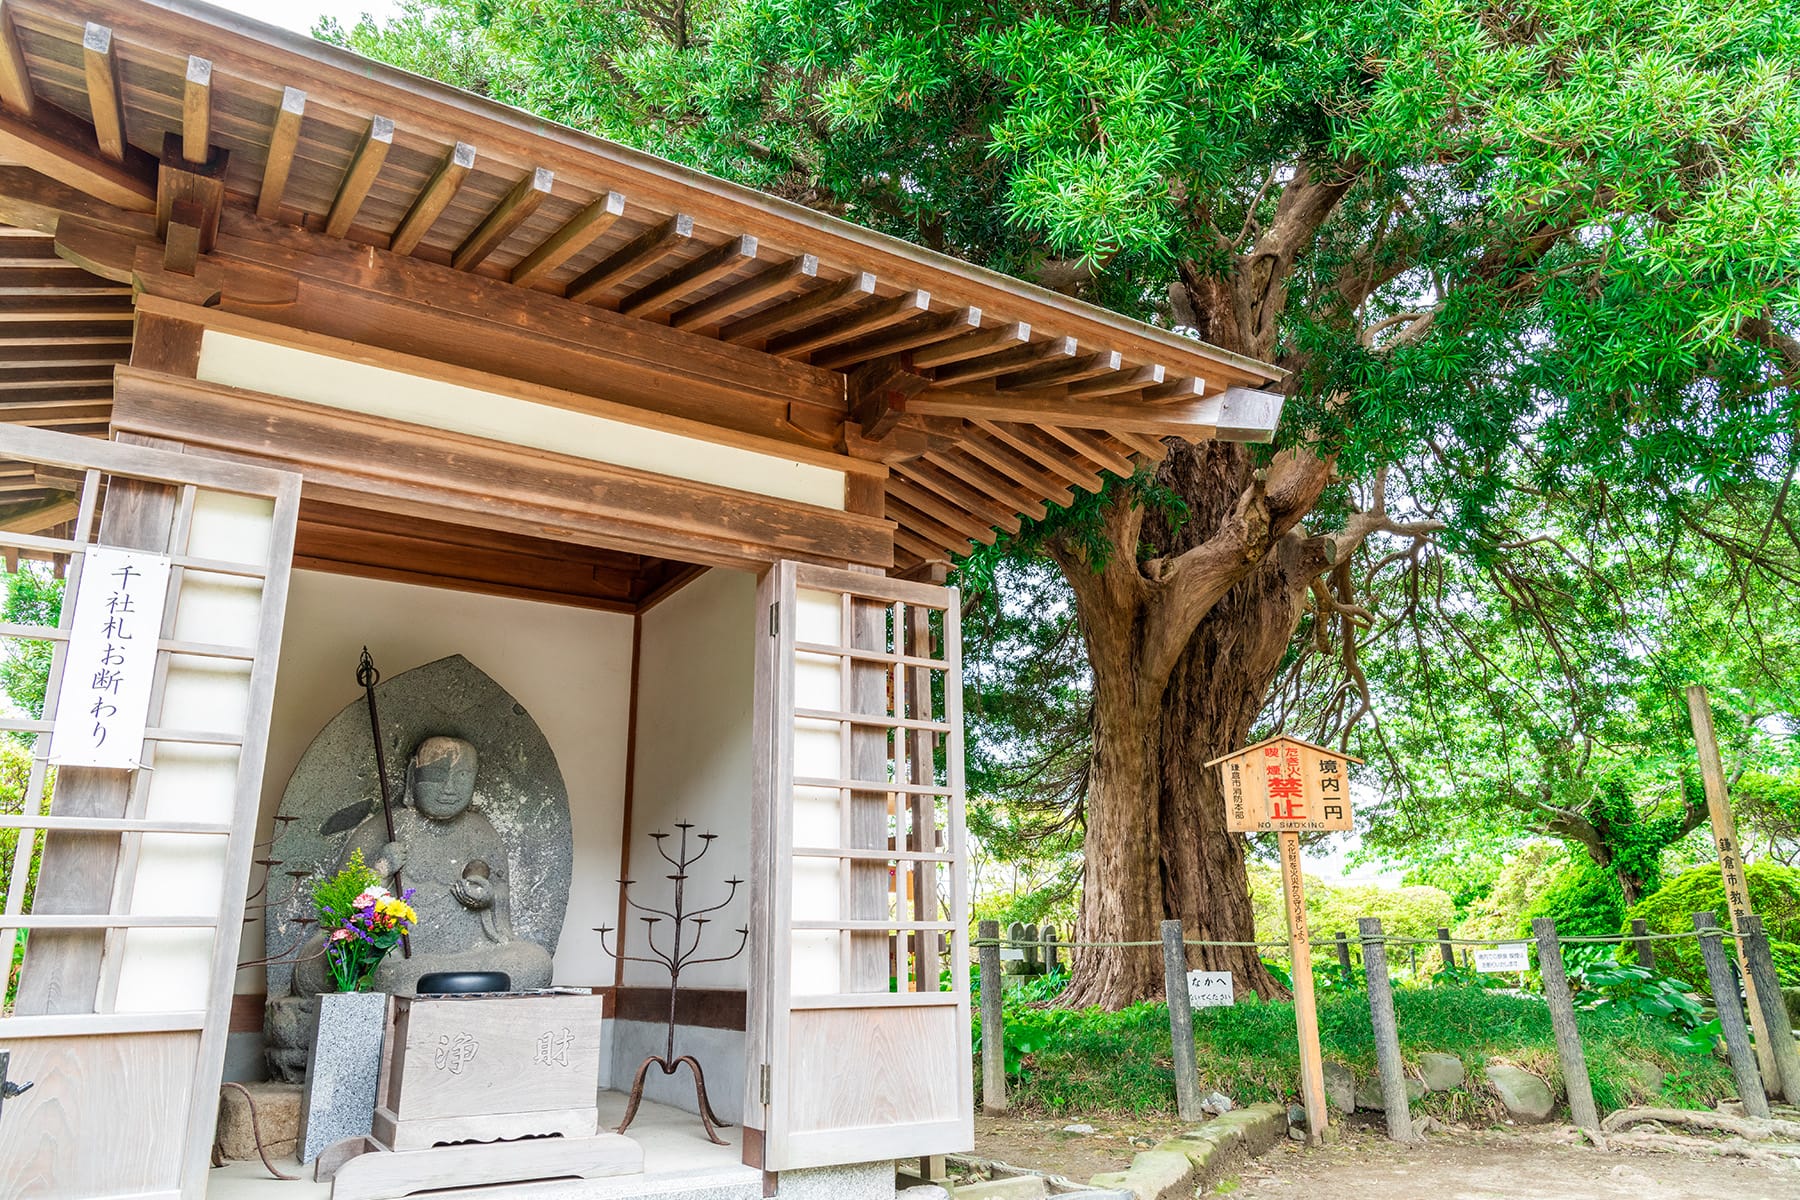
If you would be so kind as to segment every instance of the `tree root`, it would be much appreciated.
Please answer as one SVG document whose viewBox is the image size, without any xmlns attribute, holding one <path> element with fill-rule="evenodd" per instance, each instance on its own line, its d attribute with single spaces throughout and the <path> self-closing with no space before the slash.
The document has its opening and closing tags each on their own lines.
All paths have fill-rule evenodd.
<svg viewBox="0 0 1800 1200">
<path fill-rule="evenodd" d="M 1761 1162 L 1800 1163 L 1800 1145 L 1778 1144 L 1757 1144 L 1739 1137 L 1733 1137 L 1722 1140 L 1665 1133 L 1630 1132 L 1614 1134 L 1608 1139 L 1611 1147 L 1698 1153 L 1740 1158 Z"/>
<path fill-rule="evenodd" d="M 1780 1139 L 1800 1142 L 1800 1122 L 1775 1119 L 1762 1119 L 1708 1111 L 1662 1108 L 1628 1108 L 1611 1113 L 1602 1122 L 1602 1130 L 1610 1135 L 1636 1125 L 1651 1123 L 1705 1130 L 1734 1135 L 1749 1142 L 1766 1142 Z"/>
</svg>

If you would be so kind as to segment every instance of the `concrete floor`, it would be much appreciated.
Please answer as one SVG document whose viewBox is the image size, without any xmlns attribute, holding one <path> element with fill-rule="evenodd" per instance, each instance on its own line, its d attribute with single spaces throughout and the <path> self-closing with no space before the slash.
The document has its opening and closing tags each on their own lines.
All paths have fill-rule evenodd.
<svg viewBox="0 0 1800 1200">
<path fill-rule="evenodd" d="M 591 1180 L 565 1180 L 432 1192 L 433 1200 L 613 1200 L 633 1200 L 637 1197 L 668 1197 L 672 1200 L 757 1200 L 761 1195 L 761 1173 L 741 1164 L 741 1133 L 736 1127 L 720 1131 L 729 1144 L 720 1147 L 707 1140 L 696 1115 L 645 1101 L 627 1135 L 644 1149 L 644 1174 Z M 272 1179 L 258 1159 L 230 1163 L 209 1173 L 207 1200 L 328 1200 L 331 1185 L 312 1181 L 311 1170 L 291 1158 L 274 1164 L 286 1173 L 302 1176 L 299 1183 Z M 623 1115 L 626 1097 L 617 1091 L 599 1093 L 600 1128 L 604 1131 L 615 1127 Z"/>
</svg>

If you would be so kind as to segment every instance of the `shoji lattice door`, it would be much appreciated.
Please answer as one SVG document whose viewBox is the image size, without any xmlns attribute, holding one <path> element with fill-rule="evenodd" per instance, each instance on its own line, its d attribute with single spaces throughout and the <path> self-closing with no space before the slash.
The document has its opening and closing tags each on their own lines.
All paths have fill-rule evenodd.
<svg viewBox="0 0 1800 1200">
<path fill-rule="evenodd" d="M 763 1166 L 777 1170 L 903 1158 L 966 1149 L 973 1141 L 958 597 L 951 589 L 804 564 L 782 563 L 765 578 L 761 599 L 770 635 L 759 661 L 757 701 L 761 747 L 754 837 L 758 844 L 753 900 L 758 948 L 752 971 L 751 1046 L 763 1077 L 752 1080 L 749 1112 L 763 1115 Z"/>
<path fill-rule="evenodd" d="M 0 827 L 14 843 L 0 910 L 0 940 L 10 961 L 22 941 L 22 962 L 0 1018 L 0 1050 L 9 1079 L 32 1088 L 0 1106 L 0 1197 L 202 1197 L 218 1097 L 295 531 L 300 480 L 291 473 L 0 424 L 0 461 L 69 489 L 75 510 L 50 529 L 22 532 L 19 521 L 0 521 L 0 545 L 9 556 L 52 560 L 67 572 L 60 626 L 0 625 L 6 644 L 49 647 L 48 684 L 42 719 L 8 713 L 0 729 L 33 736 L 22 797 L 0 809 Z M 72 639 L 94 615 L 76 603 L 84 567 L 101 546 L 140 551 L 168 559 L 160 628 L 122 625 L 105 636 L 150 639 L 148 725 L 133 768 L 48 764 L 57 749 L 59 698 L 101 688 L 91 669 L 70 667 Z"/>
</svg>

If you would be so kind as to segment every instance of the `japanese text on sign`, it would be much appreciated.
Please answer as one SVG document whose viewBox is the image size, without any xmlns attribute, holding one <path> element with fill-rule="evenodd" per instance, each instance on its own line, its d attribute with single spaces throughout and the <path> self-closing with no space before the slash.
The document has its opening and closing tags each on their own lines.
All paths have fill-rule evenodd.
<svg viewBox="0 0 1800 1200">
<path fill-rule="evenodd" d="M 91 547 L 84 554 L 54 722 L 50 761 L 58 765 L 127 769 L 139 768 L 171 564 L 166 556 L 106 547 Z"/>
<path fill-rule="evenodd" d="M 1235 1004 L 1235 993 L 1232 973 L 1195 970 L 1187 972 L 1187 980 L 1190 1003 L 1193 1008 L 1231 1006 Z"/>
<path fill-rule="evenodd" d="M 1226 829 L 1235 832 L 1290 830 L 1306 831 L 1343 831 L 1353 828 L 1347 765 L 1358 760 L 1282 735 L 1213 762 L 1221 767 L 1226 801 Z"/>
<path fill-rule="evenodd" d="M 1492 949 L 1478 949 L 1473 952 L 1473 965 L 1478 973 L 1501 973 L 1522 972 L 1530 969 L 1529 949 L 1527 943 L 1506 943 Z"/>
</svg>

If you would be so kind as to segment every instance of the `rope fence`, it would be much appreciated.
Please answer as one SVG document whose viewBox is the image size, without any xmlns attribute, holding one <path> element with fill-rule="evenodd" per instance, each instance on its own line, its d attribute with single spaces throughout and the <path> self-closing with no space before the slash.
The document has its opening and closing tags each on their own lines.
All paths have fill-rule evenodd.
<svg viewBox="0 0 1800 1200">
<path fill-rule="evenodd" d="M 1747 916 L 1737 930 L 1719 927 L 1712 912 L 1693 913 L 1693 930 L 1652 933 L 1638 920 L 1631 931 L 1608 935 L 1559 935 L 1551 918 L 1534 919 L 1532 934 L 1509 937 L 1452 937 L 1444 926 L 1432 937 L 1385 934 L 1378 918 L 1360 918 L 1355 936 L 1344 932 L 1306 941 L 1313 949 L 1335 949 L 1345 984 L 1351 983 L 1351 945 L 1360 947 L 1390 1137 L 1403 1142 L 1417 1139 L 1400 1055 L 1388 949 L 1439 946 L 1444 967 L 1455 967 L 1454 947 L 1480 948 L 1525 945 L 1534 952 L 1574 1123 L 1598 1134 L 1599 1118 L 1587 1072 L 1563 950 L 1564 946 L 1633 945 L 1640 965 L 1654 966 L 1654 942 L 1698 942 L 1740 1098 L 1749 1116 L 1767 1116 L 1770 1095 L 1800 1104 L 1800 1056 L 1761 919 Z M 997 921 L 982 921 L 972 944 L 978 953 L 983 981 L 1006 977 L 1001 950 L 1021 950 L 1029 971 L 1056 969 L 1061 950 L 1160 949 L 1163 954 L 1178 1107 L 1182 1120 L 1201 1120 L 1199 1070 L 1194 1046 L 1192 1004 L 1186 983 L 1190 948 L 1289 950 L 1290 941 L 1186 939 L 1178 921 L 1163 922 L 1161 939 L 1129 941 L 1061 941 L 1052 927 L 1015 926 L 1002 938 Z M 980 1009 L 984 1110 L 994 1115 L 1008 1111 L 1004 1057 L 1003 987 L 982 987 Z M 1727 938 L 1735 944 L 1735 955 L 1725 949 Z"/>
</svg>

